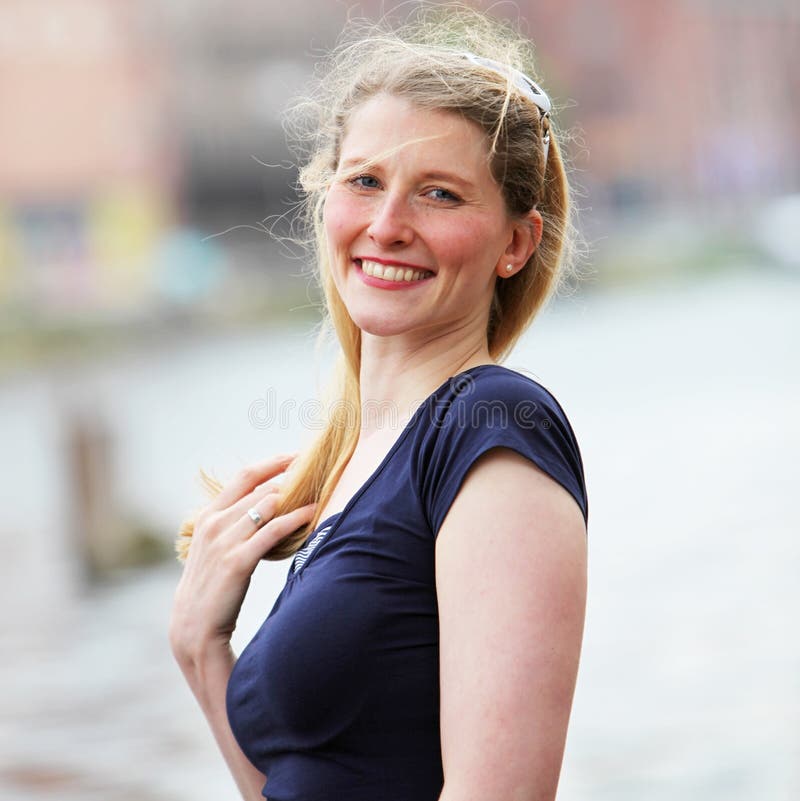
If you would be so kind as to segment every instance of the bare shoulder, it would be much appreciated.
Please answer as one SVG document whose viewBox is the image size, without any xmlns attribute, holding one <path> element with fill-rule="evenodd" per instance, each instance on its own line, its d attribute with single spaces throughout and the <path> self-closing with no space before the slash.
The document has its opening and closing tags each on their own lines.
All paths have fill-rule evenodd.
<svg viewBox="0 0 800 801">
<path fill-rule="evenodd" d="M 474 547 L 527 548 L 553 540 L 552 545 L 586 551 L 586 525 L 582 511 L 572 495 L 564 487 L 531 461 L 509 449 L 498 447 L 486 453 L 472 466 L 440 530 L 437 543 L 437 553 L 468 544 Z M 470 521 L 490 521 L 491 525 L 488 530 Z"/>
</svg>

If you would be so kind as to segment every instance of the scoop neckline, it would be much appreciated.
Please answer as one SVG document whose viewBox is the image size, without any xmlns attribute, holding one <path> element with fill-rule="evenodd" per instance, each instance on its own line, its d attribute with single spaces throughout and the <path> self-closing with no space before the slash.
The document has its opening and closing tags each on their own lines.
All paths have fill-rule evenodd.
<svg viewBox="0 0 800 801">
<path fill-rule="evenodd" d="M 309 536 L 308 541 L 328 524 L 330 529 L 323 540 L 312 552 L 299 570 L 295 572 L 290 572 L 289 581 L 297 578 L 303 573 L 336 532 L 341 521 L 379 476 L 408 435 L 415 426 L 420 416 L 433 399 L 446 387 L 461 377 L 486 368 L 497 368 L 507 371 L 511 371 L 507 367 L 494 363 L 473 366 L 451 376 L 444 381 L 420 403 L 382 460 L 372 473 L 356 491 L 341 510 L 333 513 L 320 522 Z"/>
</svg>

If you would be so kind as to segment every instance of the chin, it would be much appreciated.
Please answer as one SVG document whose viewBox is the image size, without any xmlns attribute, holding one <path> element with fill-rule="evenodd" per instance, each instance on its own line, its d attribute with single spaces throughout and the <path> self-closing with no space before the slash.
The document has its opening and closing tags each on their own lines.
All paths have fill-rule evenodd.
<svg viewBox="0 0 800 801">
<path fill-rule="evenodd" d="M 374 336 L 387 337 L 406 333 L 410 328 L 408 317 L 396 318 L 392 315 L 380 314 L 377 308 L 369 311 L 364 310 L 350 313 L 351 318 L 357 327 L 363 332 Z"/>
</svg>

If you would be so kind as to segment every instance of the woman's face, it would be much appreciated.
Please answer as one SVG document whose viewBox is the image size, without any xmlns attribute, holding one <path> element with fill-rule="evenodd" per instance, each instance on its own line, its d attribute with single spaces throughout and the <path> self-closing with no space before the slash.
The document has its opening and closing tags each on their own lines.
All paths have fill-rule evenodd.
<svg viewBox="0 0 800 801">
<path fill-rule="evenodd" d="M 485 332 L 496 275 L 507 275 L 506 264 L 522 257 L 520 235 L 531 226 L 512 220 L 506 211 L 501 191 L 490 173 L 486 140 L 478 126 L 453 113 L 421 109 L 402 99 L 381 93 L 368 100 L 351 114 L 343 140 L 338 168 L 324 204 L 324 224 L 333 279 L 352 319 L 363 331 L 383 337 L 415 332 L 424 338 L 437 336 L 454 328 Z M 530 251 L 515 265 L 515 271 L 525 263 Z"/>
</svg>

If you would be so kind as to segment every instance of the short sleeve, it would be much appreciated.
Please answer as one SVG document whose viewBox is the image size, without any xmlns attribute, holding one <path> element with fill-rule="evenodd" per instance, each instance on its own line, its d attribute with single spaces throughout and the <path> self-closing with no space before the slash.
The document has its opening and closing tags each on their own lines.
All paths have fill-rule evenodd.
<svg viewBox="0 0 800 801">
<path fill-rule="evenodd" d="M 562 408 L 550 392 L 536 382 L 518 373 L 499 366 L 487 366 L 475 372 L 465 373 L 452 379 L 445 392 L 435 398 L 429 410 L 430 421 L 417 466 L 420 478 L 422 500 L 433 534 L 437 534 L 468 472 L 476 460 L 491 449 L 505 446 L 530 460 L 573 495 L 588 525 L 588 504 L 581 453 L 572 428 Z"/>
</svg>

